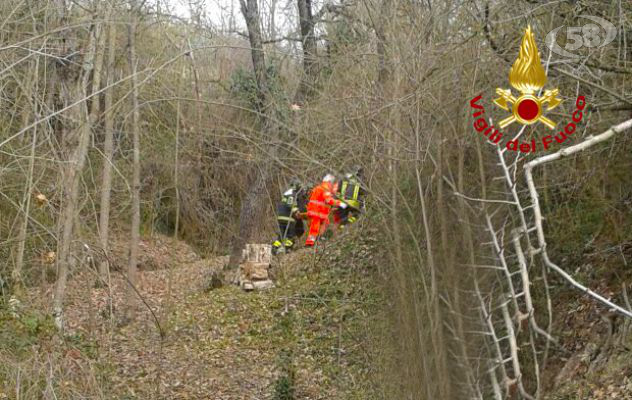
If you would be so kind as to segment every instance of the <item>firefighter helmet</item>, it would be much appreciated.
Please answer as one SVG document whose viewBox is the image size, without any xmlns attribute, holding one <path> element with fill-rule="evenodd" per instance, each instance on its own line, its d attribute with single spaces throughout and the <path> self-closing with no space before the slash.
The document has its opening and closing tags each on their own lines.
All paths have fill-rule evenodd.
<svg viewBox="0 0 632 400">
<path fill-rule="evenodd" d="M 334 183 L 334 182 L 336 179 L 334 175 L 330 173 L 327 173 L 323 178 L 323 182 L 325 182 Z"/>
</svg>

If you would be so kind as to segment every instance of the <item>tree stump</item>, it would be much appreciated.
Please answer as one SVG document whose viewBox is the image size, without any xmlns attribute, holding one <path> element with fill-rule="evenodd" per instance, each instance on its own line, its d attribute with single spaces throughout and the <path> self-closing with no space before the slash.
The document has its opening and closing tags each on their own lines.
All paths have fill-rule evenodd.
<svg viewBox="0 0 632 400">
<path fill-rule="evenodd" d="M 247 244 L 243 252 L 243 261 L 240 265 L 239 282 L 240 287 L 247 291 L 267 289 L 275 286 L 269 275 L 269 269 L 271 264 L 272 252 L 272 247 L 268 244 Z"/>
</svg>

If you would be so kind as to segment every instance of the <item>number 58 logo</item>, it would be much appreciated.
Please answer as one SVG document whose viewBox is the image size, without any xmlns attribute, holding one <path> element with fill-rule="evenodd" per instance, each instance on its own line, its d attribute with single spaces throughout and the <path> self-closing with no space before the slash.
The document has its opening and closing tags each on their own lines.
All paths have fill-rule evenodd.
<svg viewBox="0 0 632 400">
<path fill-rule="evenodd" d="M 569 58 L 577 58 L 581 55 L 571 53 L 583 47 L 592 48 L 598 48 L 606 46 L 613 41 L 617 33 L 617 29 L 611 22 L 599 17 L 587 15 L 582 15 L 578 18 L 583 18 L 596 23 L 589 22 L 582 26 L 572 27 L 568 27 L 566 31 L 566 45 L 562 48 L 557 42 L 557 34 L 564 26 L 557 27 L 548 33 L 545 40 L 547 47 L 554 53 Z"/>
</svg>

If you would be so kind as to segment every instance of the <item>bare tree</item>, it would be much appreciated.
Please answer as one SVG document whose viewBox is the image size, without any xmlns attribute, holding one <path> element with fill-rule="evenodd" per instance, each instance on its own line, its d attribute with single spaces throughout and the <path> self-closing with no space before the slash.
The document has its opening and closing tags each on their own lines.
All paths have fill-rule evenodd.
<svg viewBox="0 0 632 400">
<path fill-rule="evenodd" d="M 314 31 L 314 19 L 311 0 L 297 0 L 300 30 L 302 44 L 303 62 L 303 73 L 295 97 L 294 102 L 298 104 L 302 104 L 313 89 L 317 72 L 317 44 Z"/>
<path fill-rule="evenodd" d="M 12 274 L 12 280 L 15 288 L 22 287 L 24 283 L 22 279 L 22 274 L 24 267 L 24 259 L 26 242 L 30 216 L 34 169 L 35 165 L 35 153 L 37 141 L 37 126 L 32 128 L 32 136 L 31 147 L 28 170 L 27 182 L 24 193 L 21 208 L 24 215 L 23 220 L 19 228 L 17 240 L 18 246 L 15 264 Z M 27 84 L 27 88 L 33 88 L 33 93 L 37 92 L 37 76 L 39 68 L 39 60 L 36 60 L 32 71 L 32 79 L 28 79 L 32 84 Z M 26 108 L 36 116 L 38 107 L 36 101 L 32 99 L 30 108 Z M 29 114 L 25 111 L 24 116 L 25 126 L 27 123 Z"/>
<path fill-rule="evenodd" d="M 136 43 L 137 13 L 136 7 L 132 6 L 131 13 L 131 20 L 128 25 L 128 61 L 131 78 L 131 96 L 132 118 L 130 127 L 133 144 L 133 165 L 132 188 L 132 215 L 130 248 L 128 266 L 128 278 L 131 285 L 135 285 L 137 280 L 138 247 L 140 235 L 140 130 L 140 114 L 138 98 L 137 66 Z M 131 297 L 134 297 L 134 291 L 130 289 Z"/>
<path fill-rule="evenodd" d="M 86 101 L 81 101 L 79 104 L 69 109 L 64 125 L 64 147 L 63 152 L 67 158 L 62 174 L 63 207 L 60 217 L 60 227 L 61 235 L 58 242 L 57 263 L 58 274 L 53 296 L 53 313 L 56 325 L 59 329 L 63 329 L 63 302 L 70 265 L 73 263 L 71 251 L 74 223 L 78 211 L 79 197 L 79 185 L 88 150 L 92 126 L 88 107 Z M 89 36 L 81 71 L 72 71 L 70 66 L 65 67 L 60 84 L 61 95 L 66 105 L 73 104 L 87 97 L 89 81 L 94 65 L 97 41 L 101 33 L 101 24 L 95 17 L 95 23 Z M 63 22 L 67 11 L 65 2 L 61 2 L 57 9 Z M 80 125 L 72 124 L 72 120 L 80 121 Z"/>
<path fill-rule="evenodd" d="M 268 83 L 267 70 L 260 27 L 260 21 L 257 0 L 240 0 L 241 10 L 247 25 L 254 73 L 257 86 L 257 94 L 256 111 L 260 118 L 260 129 L 265 137 L 272 140 L 273 125 L 271 116 L 273 109 Z M 247 241 L 251 239 L 261 219 L 265 205 L 264 199 L 266 182 L 268 178 L 267 166 L 264 164 L 253 167 L 250 174 L 250 183 L 240 208 L 238 234 L 233 244 L 230 259 L 228 264 L 229 268 L 235 267 L 241 260 L 241 253 Z"/>
<path fill-rule="evenodd" d="M 108 89 L 104 95 L 104 104 L 105 110 L 104 123 L 103 168 L 101 184 L 100 210 L 99 219 L 99 237 L 102 250 L 107 256 L 109 247 L 110 206 L 112 185 L 112 173 L 114 142 L 114 123 L 115 113 L 113 107 L 113 89 Z M 111 21 L 108 25 L 109 30 L 108 43 L 107 78 L 107 87 L 112 86 L 115 79 L 115 70 L 116 40 L 117 25 Z M 107 282 L 108 270 L 108 257 L 106 257 L 99 262 L 99 275 L 101 282 Z"/>
</svg>

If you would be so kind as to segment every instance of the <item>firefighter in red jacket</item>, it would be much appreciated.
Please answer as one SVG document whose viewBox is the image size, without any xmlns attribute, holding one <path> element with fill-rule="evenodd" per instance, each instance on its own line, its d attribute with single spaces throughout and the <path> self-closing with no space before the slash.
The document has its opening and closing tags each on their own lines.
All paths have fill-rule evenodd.
<svg viewBox="0 0 632 400">
<path fill-rule="evenodd" d="M 307 207 L 307 215 L 310 220 L 310 227 L 308 236 L 306 240 L 305 246 L 313 246 L 318 238 L 326 229 L 329 223 L 329 213 L 332 207 L 337 207 L 343 209 L 347 208 L 347 204 L 335 198 L 334 186 L 335 177 L 331 174 L 327 174 L 323 179 L 322 183 L 317 186 L 312 190 Z"/>
</svg>

